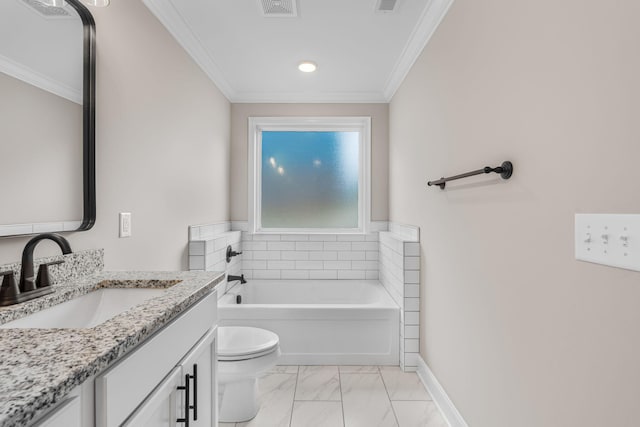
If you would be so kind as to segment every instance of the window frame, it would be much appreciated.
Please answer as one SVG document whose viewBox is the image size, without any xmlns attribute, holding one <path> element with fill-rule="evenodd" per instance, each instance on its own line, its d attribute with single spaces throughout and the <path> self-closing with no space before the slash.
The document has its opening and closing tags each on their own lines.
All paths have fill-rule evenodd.
<svg viewBox="0 0 640 427">
<path fill-rule="evenodd" d="M 371 117 L 361 116 L 319 117 L 308 117 L 248 117 L 248 213 L 249 231 L 256 234 L 366 234 L 370 228 L 371 192 Z M 354 228 L 263 228 L 261 222 L 261 213 L 262 131 L 356 131 L 360 132 L 359 145 L 358 204 L 358 227 Z"/>
</svg>

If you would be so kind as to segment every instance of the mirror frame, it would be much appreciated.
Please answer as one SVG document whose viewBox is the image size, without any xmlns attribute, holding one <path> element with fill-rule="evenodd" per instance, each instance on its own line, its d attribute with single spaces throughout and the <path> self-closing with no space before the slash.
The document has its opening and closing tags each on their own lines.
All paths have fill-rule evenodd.
<svg viewBox="0 0 640 427">
<path fill-rule="evenodd" d="M 74 230 L 58 230 L 54 232 L 64 232 L 85 231 L 90 229 L 94 226 L 96 218 L 96 190 L 95 167 L 95 86 L 96 64 L 96 34 L 94 18 L 88 9 L 78 0 L 65 0 L 78 14 L 82 22 L 83 28 L 83 114 L 83 127 L 82 131 L 83 145 L 83 217 L 80 226 Z M 28 233 L 6 234 L 0 237 L 8 237 L 41 234 L 37 232 Z"/>
</svg>

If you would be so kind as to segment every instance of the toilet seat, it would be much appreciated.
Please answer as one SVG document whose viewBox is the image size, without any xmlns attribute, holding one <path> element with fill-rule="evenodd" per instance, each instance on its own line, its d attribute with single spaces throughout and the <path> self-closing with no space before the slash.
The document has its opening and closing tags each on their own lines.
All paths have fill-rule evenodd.
<svg viewBox="0 0 640 427">
<path fill-rule="evenodd" d="M 277 350 L 279 345 L 279 339 L 278 335 L 270 331 L 258 328 L 250 327 L 232 326 L 218 327 L 218 361 L 239 361 L 251 359 L 267 355 Z"/>
</svg>

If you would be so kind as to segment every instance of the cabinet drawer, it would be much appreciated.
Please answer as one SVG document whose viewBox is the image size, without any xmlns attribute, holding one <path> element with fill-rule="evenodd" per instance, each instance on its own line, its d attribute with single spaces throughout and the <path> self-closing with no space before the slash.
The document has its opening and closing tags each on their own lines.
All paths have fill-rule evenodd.
<svg viewBox="0 0 640 427">
<path fill-rule="evenodd" d="M 96 427 L 115 427 L 121 424 L 179 362 L 190 349 L 215 323 L 217 316 L 217 295 L 213 291 L 144 343 L 136 350 L 95 379 L 96 414 Z"/>
</svg>

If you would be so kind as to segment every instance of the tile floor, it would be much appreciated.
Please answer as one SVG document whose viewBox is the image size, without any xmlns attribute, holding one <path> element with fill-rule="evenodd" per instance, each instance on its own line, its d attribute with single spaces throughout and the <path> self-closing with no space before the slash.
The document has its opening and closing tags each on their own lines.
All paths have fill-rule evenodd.
<svg viewBox="0 0 640 427">
<path fill-rule="evenodd" d="M 248 422 L 238 423 L 220 423 L 219 427 L 448 427 L 416 373 L 403 373 L 399 367 L 373 366 L 277 366 L 259 380 L 261 408 L 256 417 Z"/>
</svg>

